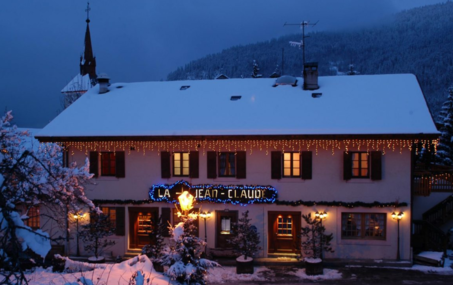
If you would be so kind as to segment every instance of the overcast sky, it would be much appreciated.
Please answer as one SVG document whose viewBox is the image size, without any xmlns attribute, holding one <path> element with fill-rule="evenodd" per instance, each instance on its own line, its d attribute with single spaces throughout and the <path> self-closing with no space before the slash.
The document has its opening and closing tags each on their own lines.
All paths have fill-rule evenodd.
<svg viewBox="0 0 453 285">
<path fill-rule="evenodd" d="M 116 0 L 90 0 L 90 26 L 93 48 L 97 61 L 97 73 L 106 72 L 113 82 L 134 82 L 166 79 L 167 74 L 190 61 L 211 53 L 215 53 L 231 46 L 252 43 L 299 32 L 298 26 L 283 27 L 284 22 L 299 23 L 305 19 L 319 23 L 308 31 L 316 31 L 365 27 L 383 22 L 388 16 L 405 9 L 442 2 L 446 0 L 227 0 L 136 0 L 132 1 Z M 87 2 L 79 0 L 2 0 L 0 12 L 0 112 L 13 109 L 14 121 L 19 127 L 42 128 L 54 118 L 62 108 L 60 91 L 79 71 L 79 58 L 83 51 Z"/>
</svg>

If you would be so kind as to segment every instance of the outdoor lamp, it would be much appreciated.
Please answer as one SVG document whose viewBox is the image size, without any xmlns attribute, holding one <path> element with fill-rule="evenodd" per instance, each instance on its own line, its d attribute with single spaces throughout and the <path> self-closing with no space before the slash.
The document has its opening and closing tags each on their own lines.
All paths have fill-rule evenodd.
<svg viewBox="0 0 453 285">
<path fill-rule="evenodd" d="M 397 220 L 398 223 L 397 224 L 397 258 L 396 258 L 398 262 L 400 259 L 400 220 L 403 218 L 404 214 L 403 212 L 398 212 L 400 213 L 393 212 L 392 215 L 392 219 Z"/>
<path fill-rule="evenodd" d="M 192 209 L 193 208 L 194 198 L 188 191 L 184 191 L 178 198 L 180 204 L 181 210 L 186 211 L 188 211 Z"/>
<path fill-rule="evenodd" d="M 201 212 L 199 215 L 201 218 L 206 219 L 210 218 L 212 216 L 211 212 Z"/>
<path fill-rule="evenodd" d="M 325 219 L 326 219 L 327 215 L 327 213 L 323 211 L 321 212 L 316 211 L 315 216 L 316 219 L 320 219 L 321 221 Z"/>
</svg>

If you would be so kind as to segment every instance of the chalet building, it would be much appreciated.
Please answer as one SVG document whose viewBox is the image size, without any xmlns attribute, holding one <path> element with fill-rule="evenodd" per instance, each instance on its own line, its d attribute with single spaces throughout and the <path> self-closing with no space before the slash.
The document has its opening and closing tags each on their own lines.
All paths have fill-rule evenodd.
<svg viewBox="0 0 453 285">
<path fill-rule="evenodd" d="M 114 256 L 136 251 L 149 242 L 150 219 L 160 216 L 174 225 L 179 220 L 176 214 L 177 196 L 184 190 L 189 190 L 198 200 L 195 211 L 212 213 L 210 219 L 197 219 L 199 237 L 207 239 L 208 251 L 215 255 L 229 254 L 228 240 L 232 234 L 231 225 L 247 210 L 261 238 L 260 257 L 296 256 L 300 228 L 306 224 L 300 215 L 326 211 L 327 217 L 323 221 L 327 233 L 333 233 L 333 253 L 326 253 L 324 258 L 363 259 L 412 260 L 411 225 L 413 209 L 412 180 L 413 156 L 423 148 L 433 145 L 439 136 L 416 77 L 410 74 L 317 77 L 316 65 L 304 71 L 306 79 L 286 76 L 275 78 L 125 83 L 108 83 L 108 79 L 92 88 L 44 128 L 36 137 L 42 142 L 57 142 L 65 145 L 67 161 L 82 164 L 88 157 L 94 178 L 86 187 L 86 194 L 109 216 L 116 228 Z M 391 213 L 404 213 L 401 220 L 394 219 Z"/>
</svg>

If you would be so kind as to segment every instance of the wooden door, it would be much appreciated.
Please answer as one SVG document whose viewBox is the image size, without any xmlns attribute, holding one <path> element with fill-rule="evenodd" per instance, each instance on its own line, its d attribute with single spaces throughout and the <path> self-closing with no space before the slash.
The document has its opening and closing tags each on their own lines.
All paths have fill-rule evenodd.
<svg viewBox="0 0 453 285">
<path fill-rule="evenodd" d="M 301 212 L 268 212 L 268 223 L 269 227 L 268 231 L 269 239 L 269 253 L 294 253 L 298 251 L 300 241 L 301 219 Z"/>
<path fill-rule="evenodd" d="M 152 230 L 154 226 L 153 221 L 156 221 L 158 214 L 158 208 L 129 208 L 129 229 L 130 236 L 129 248 L 141 248 L 147 244 L 151 244 L 151 239 L 149 235 Z"/>
</svg>

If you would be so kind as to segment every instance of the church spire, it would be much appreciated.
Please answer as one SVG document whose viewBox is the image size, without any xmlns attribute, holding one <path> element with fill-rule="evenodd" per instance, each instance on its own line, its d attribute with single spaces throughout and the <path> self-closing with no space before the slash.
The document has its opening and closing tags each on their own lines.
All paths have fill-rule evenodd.
<svg viewBox="0 0 453 285">
<path fill-rule="evenodd" d="M 92 83 L 95 83 L 97 75 L 96 74 L 96 60 L 93 54 L 90 31 L 89 26 L 90 21 L 89 17 L 89 13 L 91 9 L 88 1 L 87 5 L 87 9 L 85 10 L 87 13 L 87 17 L 86 21 L 87 25 L 85 36 L 85 40 L 84 53 L 82 57 L 80 59 L 80 74 L 83 76 L 87 74 L 89 74 L 90 80 L 91 78 Z"/>
</svg>

